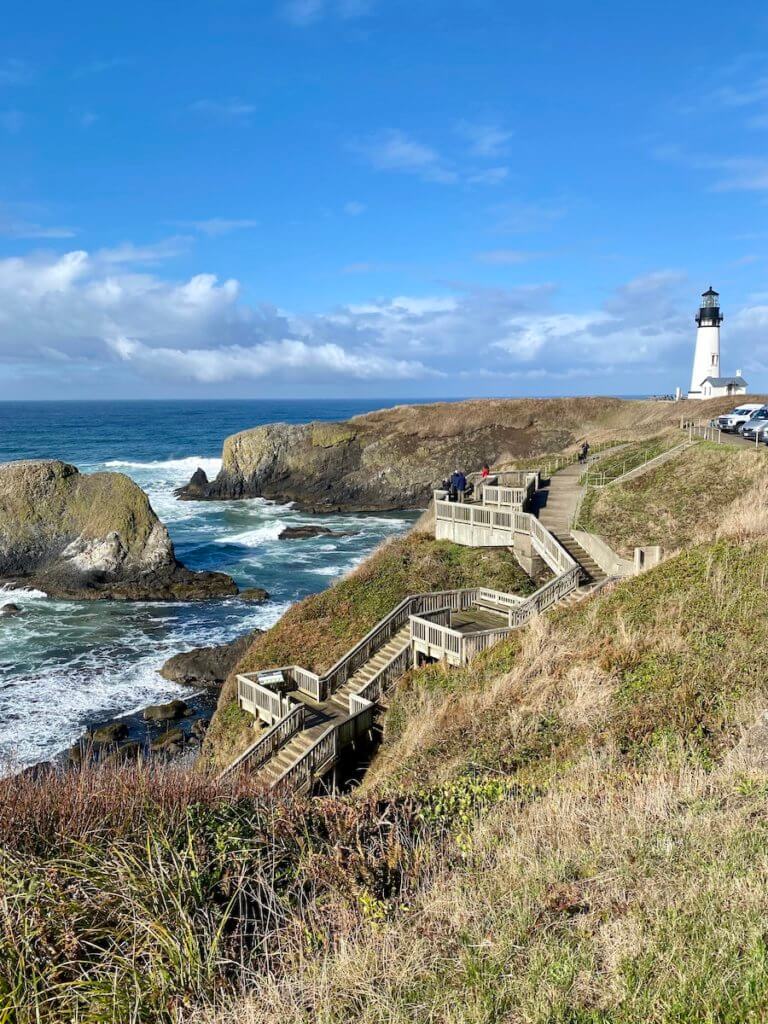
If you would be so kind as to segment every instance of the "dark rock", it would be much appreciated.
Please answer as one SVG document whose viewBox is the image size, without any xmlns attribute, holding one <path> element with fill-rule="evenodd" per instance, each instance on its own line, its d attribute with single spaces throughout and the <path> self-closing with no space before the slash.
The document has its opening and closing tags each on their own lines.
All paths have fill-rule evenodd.
<svg viewBox="0 0 768 1024">
<path fill-rule="evenodd" d="M 318 536 L 330 536 L 334 533 L 328 528 L 319 526 L 305 525 L 307 526 L 285 527 L 278 536 L 278 540 L 285 541 L 306 539 Z"/>
<path fill-rule="evenodd" d="M 207 475 L 201 467 L 198 467 L 191 477 L 189 482 L 183 489 L 185 492 L 185 497 L 194 498 L 204 498 L 209 485 Z M 181 489 L 179 489 L 174 493 L 178 494 Z"/>
<path fill-rule="evenodd" d="M 262 630 L 256 630 L 229 643 L 196 649 L 175 655 L 166 662 L 159 671 L 163 677 L 174 682 L 200 687 L 215 687 L 221 685 L 245 653 L 256 636 L 261 634 Z"/>
<path fill-rule="evenodd" d="M 247 588 L 240 591 L 239 596 L 240 600 L 258 604 L 263 603 L 269 600 L 270 595 L 265 589 L 257 587 Z"/>
<path fill-rule="evenodd" d="M 128 734 L 128 727 L 126 723 L 122 721 L 114 721 L 98 727 L 93 730 L 90 737 L 94 745 L 112 745 L 125 738 Z"/>
<path fill-rule="evenodd" d="M 137 741 L 130 741 L 114 749 L 101 759 L 103 763 L 121 764 L 130 761 L 137 760 L 144 755 L 144 748 L 142 744 Z"/>
<path fill-rule="evenodd" d="M 202 738 L 210 725 L 210 719 L 206 718 L 199 718 L 192 724 L 191 733 L 198 738 Z"/>
<path fill-rule="evenodd" d="M 0 606 L 0 617 L 6 617 L 17 616 L 23 614 L 23 610 L 17 605 L 10 602 Z"/>
<path fill-rule="evenodd" d="M 167 703 L 145 707 L 143 713 L 143 718 L 148 721 L 161 722 L 175 720 L 186 716 L 190 710 L 189 706 L 184 700 L 175 700 Z"/>
<path fill-rule="evenodd" d="M 151 743 L 151 751 L 156 752 L 175 753 L 183 747 L 184 741 L 184 731 L 179 727 L 168 730 L 156 738 Z"/>
</svg>

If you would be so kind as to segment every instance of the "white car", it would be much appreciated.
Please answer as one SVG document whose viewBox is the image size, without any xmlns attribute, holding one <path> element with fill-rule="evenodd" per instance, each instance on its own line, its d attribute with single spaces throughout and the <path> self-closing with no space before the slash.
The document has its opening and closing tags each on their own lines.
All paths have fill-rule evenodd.
<svg viewBox="0 0 768 1024">
<path fill-rule="evenodd" d="M 727 414 L 716 418 L 715 423 L 721 430 L 728 432 L 735 432 L 749 420 L 756 413 L 763 408 L 762 403 L 752 403 L 750 404 L 745 404 L 736 408 Z"/>
</svg>

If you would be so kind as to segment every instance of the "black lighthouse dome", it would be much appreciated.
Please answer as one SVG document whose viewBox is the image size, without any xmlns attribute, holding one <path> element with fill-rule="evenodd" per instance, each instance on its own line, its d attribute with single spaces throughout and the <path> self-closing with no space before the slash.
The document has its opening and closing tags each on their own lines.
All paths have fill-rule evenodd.
<svg viewBox="0 0 768 1024">
<path fill-rule="evenodd" d="M 699 311 L 695 317 L 696 323 L 700 326 L 717 326 L 722 323 L 723 317 L 720 311 L 719 298 L 719 294 L 710 286 L 707 291 L 702 293 L 702 299 Z"/>
</svg>

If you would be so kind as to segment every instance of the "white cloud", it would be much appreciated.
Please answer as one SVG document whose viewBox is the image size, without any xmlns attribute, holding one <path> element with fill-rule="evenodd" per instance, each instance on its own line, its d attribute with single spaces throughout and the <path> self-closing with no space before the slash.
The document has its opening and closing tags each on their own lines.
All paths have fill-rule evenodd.
<svg viewBox="0 0 768 1024">
<path fill-rule="evenodd" d="M 468 142 L 471 155 L 482 158 L 497 158 L 508 150 L 508 141 L 514 136 L 512 132 L 495 123 L 474 123 L 466 121 L 460 121 L 456 128 L 458 134 Z"/>
<path fill-rule="evenodd" d="M 333 17 L 343 20 L 349 20 L 363 17 L 372 13 L 375 6 L 376 0 L 286 0 L 283 6 L 283 13 L 287 20 L 300 27 L 308 26 L 328 17 Z"/>
<path fill-rule="evenodd" d="M 474 184 L 497 185 L 502 183 L 508 178 L 509 172 L 509 168 L 505 166 L 492 167 L 472 174 L 468 177 L 469 184 Z"/>
<path fill-rule="evenodd" d="M 203 220 L 178 222 L 178 226 L 188 229 L 194 230 L 210 237 L 215 237 L 229 234 L 235 231 L 253 229 L 259 227 L 259 220 L 244 218 L 235 218 L 231 219 L 215 217 Z"/>
<path fill-rule="evenodd" d="M 205 115 L 222 120 L 246 120 L 255 113 L 257 108 L 252 104 L 236 99 L 221 101 L 209 99 L 201 99 L 190 104 L 189 109 L 193 112 Z"/>
<path fill-rule="evenodd" d="M 361 215 L 367 208 L 364 203 L 357 201 L 349 201 L 343 206 L 344 213 L 350 216 L 355 217 Z"/>
<path fill-rule="evenodd" d="M 524 250 L 506 249 L 496 249 L 476 253 L 474 259 L 479 262 L 490 265 L 518 265 L 526 263 L 541 256 L 543 254 Z"/>
<path fill-rule="evenodd" d="M 243 300 L 239 283 L 202 273 L 182 281 L 168 280 L 151 271 L 137 272 L 133 262 L 75 251 L 62 256 L 46 254 L 0 260 L 0 377 L 50 374 L 108 370 L 129 388 L 143 377 L 157 386 L 184 381 L 214 386 L 246 380 L 281 380 L 297 393 L 341 380 L 386 381 L 520 376 L 557 380 L 622 372 L 632 377 L 653 374 L 674 358 L 687 364 L 693 340 L 692 311 L 695 300 L 681 274 L 667 271 L 639 277 L 616 289 L 601 305 L 586 308 L 558 302 L 558 287 L 547 282 L 510 288 L 457 287 L 420 295 L 403 294 L 301 315 L 266 304 L 250 305 Z M 768 356 L 765 343 L 768 307 L 757 295 L 752 303 L 729 314 L 728 362 L 747 369 Z"/>
<path fill-rule="evenodd" d="M 393 130 L 353 143 L 351 148 L 363 157 L 377 170 L 400 172 L 415 175 L 426 181 L 444 184 L 454 184 L 460 179 L 456 171 L 447 166 L 441 156 L 435 149 L 416 140 L 397 130 Z"/>
<path fill-rule="evenodd" d="M 721 160 L 703 161 L 703 165 L 712 167 L 722 172 L 723 176 L 713 186 L 714 191 L 768 191 L 768 159 L 745 157 L 743 158 L 726 158 Z"/>
<path fill-rule="evenodd" d="M 186 251 L 191 243 L 191 239 L 185 236 L 173 236 L 155 243 L 142 245 L 126 242 L 115 247 L 98 250 L 95 255 L 96 261 L 108 265 L 143 264 L 147 265 L 156 264 L 175 257 Z"/>
<path fill-rule="evenodd" d="M 510 201 L 498 205 L 492 208 L 491 213 L 495 222 L 494 227 L 497 232 L 510 234 L 534 232 L 551 227 L 554 223 L 565 216 L 567 211 L 564 203 L 551 203 L 516 201 Z"/>
<path fill-rule="evenodd" d="M 60 226 L 47 226 L 36 223 L 10 217 L 4 217 L 0 212 L 0 236 L 15 239 L 36 239 L 45 240 L 68 239 L 76 236 L 76 231 L 72 228 Z"/>
</svg>

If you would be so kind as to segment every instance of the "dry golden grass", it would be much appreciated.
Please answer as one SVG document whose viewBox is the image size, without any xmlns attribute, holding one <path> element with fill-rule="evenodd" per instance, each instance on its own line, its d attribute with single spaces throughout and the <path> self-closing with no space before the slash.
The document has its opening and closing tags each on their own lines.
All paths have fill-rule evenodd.
<svg viewBox="0 0 768 1024">
<path fill-rule="evenodd" d="M 759 536 L 767 533 L 768 517 L 765 512 L 768 483 L 768 454 L 763 447 L 756 451 L 724 445 L 704 443 L 682 452 L 679 456 L 636 478 L 588 493 L 580 514 L 580 526 L 602 536 L 620 554 L 630 558 L 635 545 L 660 545 L 669 555 L 692 543 L 708 541 L 717 536 Z"/>
<path fill-rule="evenodd" d="M 254 996 L 192 1018 L 196 1024 L 329 1024 L 404 1024 L 422 1020 L 454 1024 L 600 1022 L 665 1024 L 763 1021 L 768 989 L 764 920 L 768 887 L 766 773 L 745 774 L 727 766 L 710 773 L 687 763 L 683 745 L 657 754 L 641 774 L 616 770 L 612 753 L 585 754 L 538 800 L 519 808 L 507 803 L 468 825 L 463 841 L 465 856 L 461 871 L 436 869 L 408 909 L 391 920 L 364 923 L 333 951 L 298 961 L 286 975 L 263 977 Z"/>
</svg>

